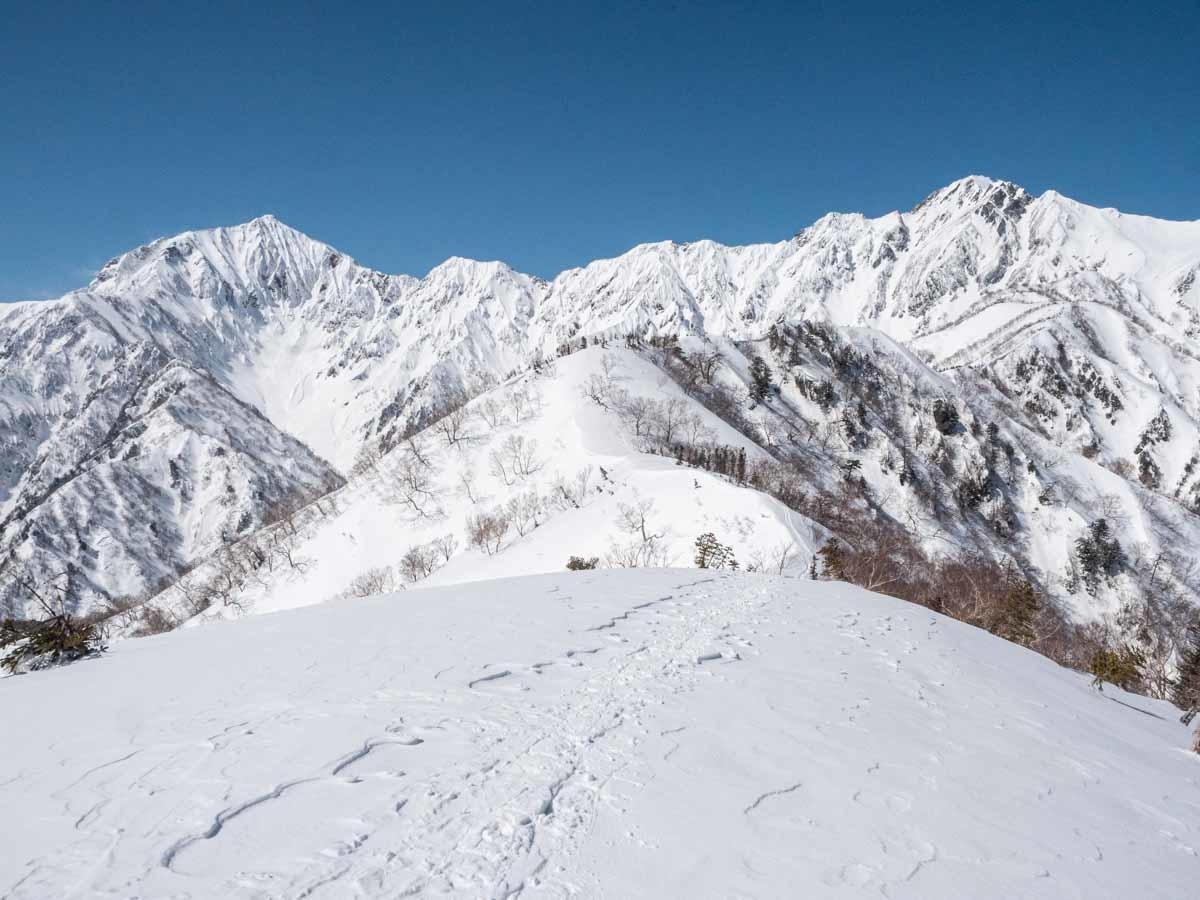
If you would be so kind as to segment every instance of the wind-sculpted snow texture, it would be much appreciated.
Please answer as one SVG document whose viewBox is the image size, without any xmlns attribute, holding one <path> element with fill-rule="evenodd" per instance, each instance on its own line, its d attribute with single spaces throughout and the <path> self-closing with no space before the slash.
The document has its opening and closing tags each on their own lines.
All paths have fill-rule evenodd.
<svg viewBox="0 0 1200 900">
<path fill-rule="evenodd" d="M 87 288 L 53 302 L 0 305 L 0 566 L 35 560 L 43 572 L 66 567 L 77 573 L 83 605 L 151 587 L 162 573 L 136 550 L 140 543 L 101 511 L 120 504 L 119 491 L 70 481 L 85 462 L 103 454 L 127 402 L 170 363 L 188 366 L 262 414 L 265 423 L 312 449 L 260 459 L 284 495 L 307 495 L 337 476 L 320 458 L 344 474 L 366 442 L 390 442 L 425 421 L 454 394 L 479 394 L 580 336 L 681 333 L 739 342 L 764 340 L 773 326 L 816 320 L 851 339 L 865 327 L 896 342 L 937 388 L 961 405 L 990 394 L 1013 440 L 1033 435 L 1072 457 L 1081 454 L 1183 511 L 1200 506 L 1200 223 L 1175 223 L 1091 208 L 1050 192 L 1036 198 L 1014 185 L 971 176 L 936 192 L 911 211 L 874 218 L 834 213 L 780 243 L 729 248 L 709 241 L 650 244 L 544 281 L 498 263 L 451 259 L 421 278 L 377 273 L 267 216 L 246 224 L 162 239 L 109 262 Z M 101 553 L 29 543 L 27 518 L 67 484 L 134 569 L 117 574 L 100 562 Z M 189 542 L 173 539 L 161 548 L 173 562 L 188 564 L 223 539 L 213 516 Z M 152 479 L 185 518 L 201 519 L 192 501 L 170 490 L 170 460 L 165 456 Z M 263 516 L 265 500 L 238 495 L 239 517 L 249 528 Z M 185 527 L 166 515 L 164 531 Z"/>
<path fill-rule="evenodd" d="M 15 900 L 56 896 L 313 897 L 440 895 L 471 897 L 688 897 L 1103 898 L 1192 896 L 1200 868 L 1200 769 L 1171 707 L 1109 688 L 1104 694 L 1040 656 L 919 607 L 844 585 L 692 570 L 638 570 L 526 577 L 347 601 L 123 643 L 105 658 L 0 684 L 0 716 L 20 727 L 20 740 L 8 741 L 0 797 L 0 893 Z"/>
</svg>

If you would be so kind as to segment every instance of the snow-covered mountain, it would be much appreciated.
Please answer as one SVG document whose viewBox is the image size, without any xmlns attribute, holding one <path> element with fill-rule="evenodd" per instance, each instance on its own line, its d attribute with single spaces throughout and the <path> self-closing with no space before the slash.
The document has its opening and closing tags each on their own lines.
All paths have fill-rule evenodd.
<svg viewBox="0 0 1200 900">
<path fill-rule="evenodd" d="M 1097 693 L 1082 674 L 927 609 L 842 584 L 775 576 L 678 569 L 555 573 L 351 600 L 122 643 L 103 659 L 0 682 L 0 714 L 20 731 L 5 743 L 6 777 L 0 779 L 0 894 L 19 900 L 64 896 L 215 897 L 532 897 L 1107 898 L 1195 896 L 1200 840 L 1199 764 L 1171 705 L 1110 688 Z"/>
<path fill-rule="evenodd" d="M 1194 533 L 1200 483 L 1200 223 L 1166 222 L 1083 206 L 1051 191 L 1036 199 L 1015 185 L 972 176 L 936 192 L 911 211 L 874 218 L 834 213 L 780 243 L 730 248 L 710 242 L 649 244 L 543 281 L 499 264 L 450 259 L 421 279 L 377 273 L 268 216 L 243 225 L 162 239 L 109 262 L 88 287 L 53 302 L 0 305 L 0 570 L 70 568 L 81 604 L 147 590 L 229 539 L 252 532 L 278 504 L 317 494 L 346 474 L 364 447 L 392 447 L 464 397 L 478 396 L 585 338 L 696 334 L 725 349 L 729 385 L 745 384 L 748 357 L 764 353 L 781 392 L 753 413 L 763 430 L 753 441 L 768 452 L 807 453 L 832 468 L 854 459 L 878 496 L 913 491 L 906 477 L 950 448 L 972 450 L 937 466 L 953 481 L 982 459 L 986 495 L 1006 536 L 967 526 L 937 497 L 917 503 L 923 522 L 991 552 L 1019 552 L 1049 580 L 1061 577 L 1065 547 L 1096 517 L 1131 523 L 1129 540 L 1155 553 Z M 186 370 L 208 394 L 204 416 L 163 416 L 154 465 L 110 446 L 155 380 Z M 217 474 L 208 462 L 189 478 L 236 484 L 228 516 L 211 513 L 210 494 L 174 490 L 171 461 L 192 431 L 209 437 L 241 430 L 243 420 L 264 433 L 234 452 L 238 472 Z M 929 405 L 944 397 L 980 430 L 995 424 L 1013 451 L 1000 474 L 982 437 L 929 443 Z M 802 323 L 826 327 L 838 346 L 869 356 L 884 347 L 890 363 L 873 400 L 861 394 L 860 373 L 841 366 Z M 161 515 L 122 508 L 126 473 L 139 479 Z M 870 425 L 868 438 L 847 438 L 845 423 L 858 404 Z M 111 551 L 63 535 L 69 527 L 104 535 Z M 1056 529 L 1068 529 L 1048 552 L 1039 543 Z M 151 525 L 167 536 L 148 546 L 143 531 Z M 1016 459 L 1028 472 L 1027 484 L 1016 482 Z"/>
</svg>

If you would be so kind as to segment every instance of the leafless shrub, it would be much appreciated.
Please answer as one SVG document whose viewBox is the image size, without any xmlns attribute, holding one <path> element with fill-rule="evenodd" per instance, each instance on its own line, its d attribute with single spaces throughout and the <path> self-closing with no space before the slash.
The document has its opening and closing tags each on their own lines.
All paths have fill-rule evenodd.
<svg viewBox="0 0 1200 900">
<path fill-rule="evenodd" d="M 592 373 L 584 382 L 583 390 L 586 397 L 605 409 L 612 408 L 615 400 L 614 393 L 616 386 L 612 378 L 600 373 Z"/>
<path fill-rule="evenodd" d="M 494 430 L 500 426 L 504 415 L 504 408 L 500 400 L 493 396 L 488 396 L 481 400 L 475 407 L 475 412 L 483 422 L 490 430 Z"/>
<path fill-rule="evenodd" d="M 432 544 L 437 553 L 441 563 L 442 564 L 448 563 L 456 551 L 459 543 L 457 538 L 453 533 L 449 533 L 434 540 Z"/>
<path fill-rule="evenodd" d="M 576 472 L 575 476 L 569 479 L 557 472 L 552 482 L 550 500 L 554 507 L 559 509 L 578 508 L 582 506 L 587 497 L 594 468 L 586 466 Z"/>
<path fill-rule="evenodd" d="M 506 398 L 511 416 L 514 424 L 518 424 L 525 419 L 533 417 L 541 409 L 542 401 L 540 393 L 535 389 L 528 386 L 520 386 L 508 392 Z"/>
<path fill-rule="evenodd" d="M 438 420 L 434 426 L 435 431 L 440 434 L 448 447 L 460 447 L 475 440 L 476 436 L 469 430 L 470 416 L 467 410 L 461 406 L 452 410 Z"/>
<path fill-rule="evenodd" d="M 506 514 L 519 536 L 523 536 L 529 531 L 539 526 L 544 510 L 544 504 L 539 495 L 533 489 L 511 497 L 505 507 Z"/>
<path fill-rule="evenodd" d="M 426 445 L 424 438 L 414 435 L 405 440 L 402 446 L 402 451 L 405 455 L 405 462 L 415 462 L 425 469 L 433 469 L 433 454 Z"/>
<path fill-rule="evenodd" d="M 167 632 L 175 629 L 178 624 L 168 612 L 155 605 L 147 604 L 137 609 L 136 622 L 131 633 L 133 637 L 143 637 Z"/>
<path fill-rule="evenodd" d="M 415 456 L 405 456 L 389 474 L 388 479 L 393 498 L 410 509 L 418 518 L 429 518 L 440 515 L 441 511 L 436 502 L 440 492 L 428 467 L 421 464 Z"/>
<path fill-rule="evenodd" d="M 483 512 L 470 516 L 467 521 L 467 531 L 468 539 L 472 545 L 485 551 L 489 556 L 495 554 L 499 550 L 504 537 L 508 530 L 510 525 L 507 515 L 501 510 L 494 510 L 490 512 Z"/>
<path fill-rule="evenodd" d="M 395 575 L 391 568 L 386 566 L 381 566 L 364 571 L 352 580 L 347 591 L 352 597 L 366 597 L 391 592 L 396 589 Z"/>
<path fill-rule="evenodd" d="M 649 430 L 651 421 L 656 408 L 655 402 L 647 398 L 639 396 L 629 396 L 620 408 L 620 412 L 626 421 L 627 425 L 633 430 L 635 436 L 640 437 L 645 436 Z"/>
<path fill-rule="evenodd" d="M 516 476 L 506 455 L 499 449 L 493 449 L 489 454 L 489 472 L 495 477 L 501 480 L 507 487 L 515 483 Z"/>
<path fill-rule="evenodd" d="M 498 450 L 493 450 L 489 456 L 490 470 L 495 477 L 499 478 L 508 486 L 539 471 L 544 463 L 537 457 L 537 444 L 534 439 L 515 434 L 509 436 Z"/>
<path fill-rule="evenodd" d="M 477 503 L 478 499 L 476 484 L 476 475 L 473 468 L 465 468 L 460 472 L 459 479 L 459 484 L 463 493 L 472 504 Z"/>
<path fill-rule="evenodd" d="M 724 357 L 719 350 L 702 350 L 688 355 L 685 359 L 687 364 L 695 373 L 697 378 L 702 380 L 710 385 L 714 383 L 715 375 L 724 361 Z"/>
<path fill-rule="evenodd" d="M 688 414 L 688 407 L 686 401 L 678 397 L 657 404 L 652 415 L 653 433 L 661 446 L 670 447 L 677 441 L 684 422 Z"/>
<path fill-rule="evenodd" d="M 429 545 L 420 545 L 410 548 L 402 557 L 399 566 L 400 574 L 408 582 L 416 582 L 432 574 L 438 566 L 438 550 L 431 544 Z"/>
<path fill-rule="evenodd" d="M 666 549 L 663 543 L 664 536 L 650 524 L 654 509 L 654 502 L 646 497 L 631 504 L 619 504 L 616 524 L 619 529 L 630 537 L 626 540 L 614 542 L 607 555 L 608 562 L 612 565 L 630 568 L 666 565 Z"/>
</svg>

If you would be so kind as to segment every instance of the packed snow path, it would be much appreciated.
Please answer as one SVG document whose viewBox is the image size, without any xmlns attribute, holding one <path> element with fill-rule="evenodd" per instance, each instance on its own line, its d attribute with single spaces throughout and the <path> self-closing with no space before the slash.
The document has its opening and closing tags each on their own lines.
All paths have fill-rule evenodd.
<svg viewBox="0 0 1200 900">
<path fill-rule="evenodd" d="M 88 897 L 606 896 L 611 897 L 1185 897 L 1200 884 L 1200 758 L 1185 751 L 1188 735 L 1165 704 L 1089 688 L 1086 679 L 1012 645 L 912 605 L 845 586 L 779 578 L 673 570 L 575 573 L 478 583 L 316 607 L 124 643 L 108 656 L 61 670 L 0 680 L 0 713 L 8 726 L 0 784 L 0 895 L 13 898 Z"/>
</svg>

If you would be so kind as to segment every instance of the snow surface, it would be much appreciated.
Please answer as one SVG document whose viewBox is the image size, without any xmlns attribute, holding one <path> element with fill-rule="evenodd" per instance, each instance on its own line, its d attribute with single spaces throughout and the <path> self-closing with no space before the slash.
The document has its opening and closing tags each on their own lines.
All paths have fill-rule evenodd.
<svg viewBox="0 0 1200 900">
<path fill-rule="evenodd" d="M 391 897 L 414 894 L 474 897 L 664 897 L 1121 898 L 1194 896 L 1200 873 L 1200 757 L 1183 750 L 1189 736 L 1167 704 L 1088 686 L 1086 679 L 1021 648 L 929 611 L 849 586 L 794 578 L 684 570 L 632 570 L 532 576 L 346 601 L 123 643 L 95 661 L 0 682 L 0 716 L 20 729 L 5 743 L 0 798 L 0 893 L 7 897 Z"/>
</svg>

